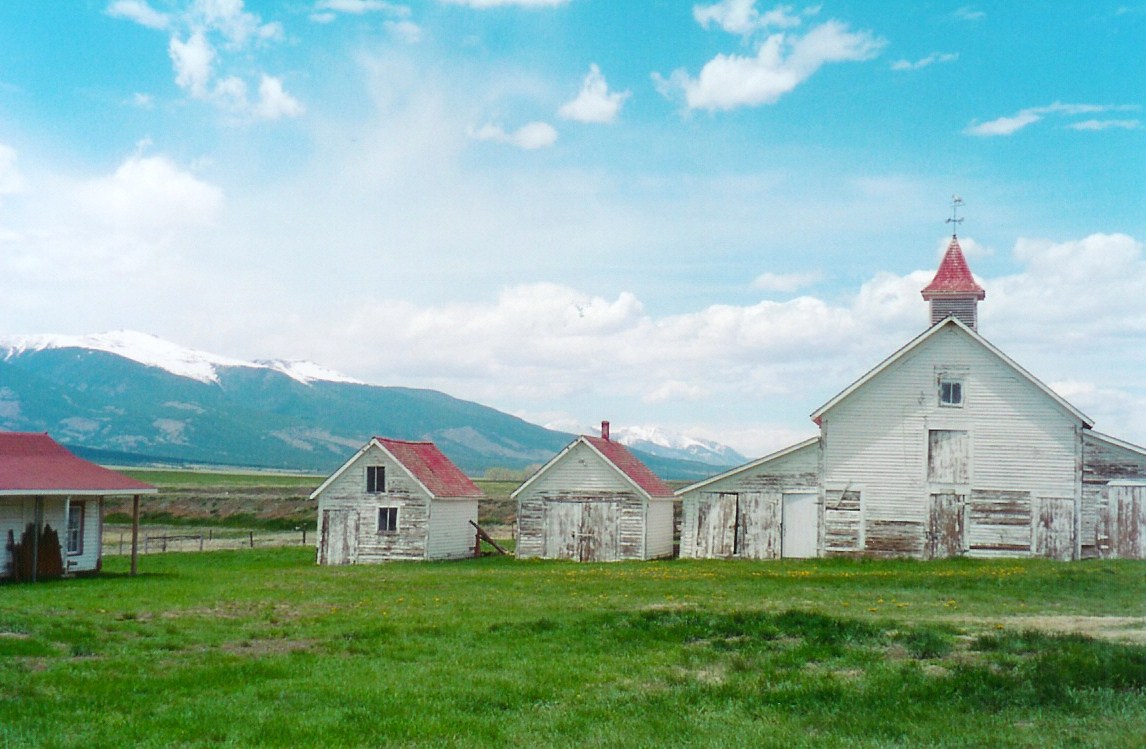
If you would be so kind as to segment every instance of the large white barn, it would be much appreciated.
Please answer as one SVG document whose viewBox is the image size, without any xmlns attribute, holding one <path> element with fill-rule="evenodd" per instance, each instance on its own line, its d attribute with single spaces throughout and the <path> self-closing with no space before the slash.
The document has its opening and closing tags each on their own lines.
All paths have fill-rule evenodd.
<svg viewBox="0 0 1146 749">
<path fill-rule="evenodd" d="M 1096 556 L 1142 556 L 1146 532 L 1146 450 L 1092 431 L 1093 421 L 986 340 L 977 332 L 977 304 L 986 294 L 973 278 L 954 236 L 934 280 L 922 291 L 930 306 L 932 326 L 811 414 L 821 433 L 811 440 L 677 492 L 683 499 L 682 556 L 744 556 L 756 558 L 803 556 L 814 546 L 815 555 L 860 554 L 933 558 L 952 556 L 1039 556 L 1065 560 Z"/>
<path fill-rule="evenodd" d="M 476 543 L 476 526 L 481 490 L 431 442 L 414 442 L 374 437 L 312 493 L 311 498 L 317 500 L 317 563 L 332 565 L 368 563 L 398 560 L 454 559 L 473 555 Z"/>
</svg>

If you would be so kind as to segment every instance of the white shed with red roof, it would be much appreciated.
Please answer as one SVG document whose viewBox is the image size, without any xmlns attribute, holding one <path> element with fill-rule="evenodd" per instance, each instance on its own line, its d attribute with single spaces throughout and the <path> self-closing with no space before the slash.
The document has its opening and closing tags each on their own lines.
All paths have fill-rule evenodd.
<svg viewBox="0 0 1146 749">
<path fill-rule="evenodd" d="M 102 563 L 102 532 L 103 498 L 109 496 L 155 494 L 154 487 L 77 457 L 45 433 L 0 432 L 0 576 L 31 580 L 63 574 L 99 571 Z"/>
<path fill-rule="evenodd" d="M 610 439 L 608 422 L 603 422 L 601 437 L 582 435 L 561 451 L 510 496 L 518 501 L 516 555 L 520 558 L 570 559 L 576 561 L 602 561 L 641 560 L 673 556 L 673 491 L 622 444 Z"/>
<path fill-rule="evenodd" d="M 480 489 L 431 442 L 397 440 L 375 436 L 310 495 L 318 501 L 317 563 L 333 565 L 371 563 L 395 560 L 456 559 L 474 554 L 479 500 L 483 495 Z"/>
</svg>

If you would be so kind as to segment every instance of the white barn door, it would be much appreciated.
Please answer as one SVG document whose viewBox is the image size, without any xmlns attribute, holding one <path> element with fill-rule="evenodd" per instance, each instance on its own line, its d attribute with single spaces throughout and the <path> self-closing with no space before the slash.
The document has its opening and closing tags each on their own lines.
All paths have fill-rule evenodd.
<svg viewBox="0 0 1146 749">
<path fill-rule="evenodd" d="M 819 528 L 818 519 L 817 493 L 784 493 L 782 497 L 782 524 L 781 557 L 786 558 L 812 558 L 817 556 Z"/>
<path fill-rule="evenodd" d="M 739 496 L 735 493 L 714 493 L 702 493 L 698 506 L 696 542 L 696 558 L 732 558 L 736 552 Z"/>
<path fill-rule="evenodd" d="M 348 509 L 324 509 L 322 518 L 323 524 L 320 542 L 320 564 L 335 565 L 351 564 L 357 562 L 357 552 L 359 525 L 358 512 Z"/>
</svg>

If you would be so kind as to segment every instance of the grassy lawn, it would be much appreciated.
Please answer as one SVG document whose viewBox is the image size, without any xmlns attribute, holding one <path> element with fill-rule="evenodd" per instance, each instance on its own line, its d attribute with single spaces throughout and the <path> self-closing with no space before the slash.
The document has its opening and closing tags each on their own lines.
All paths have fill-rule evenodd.
<svg viewBox="0 0 1146 749">
<path fill-rule="evenodd" d="M 100 578 L 0 587 L 0 747 L 244 746 L 433 747 L 812 747 L 1141 747 L 1146 727 L 1146 566 L 1140 562 L 955 561 L 931 563 L 836 560 L 766 563 L 684 561 L 583 565 L 490 557 L 469 561 L 330 568 L 313 566 L 313 548 L 147 556 L 136 579 L 125 576 L 126 559 L 112 558 Z M 1122 641 L 1050 632 L 1074 617 L 1120 617 Z"/>
</svg>

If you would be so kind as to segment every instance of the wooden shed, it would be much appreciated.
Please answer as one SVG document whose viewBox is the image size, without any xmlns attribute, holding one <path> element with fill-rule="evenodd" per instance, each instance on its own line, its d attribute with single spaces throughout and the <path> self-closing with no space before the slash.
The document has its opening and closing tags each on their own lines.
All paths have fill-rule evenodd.
<svg viewBox="0 0 1146 749">
<path fill-rule="evenodd" d="M 32 581 L 69 574 L 97 572 L 102 566 L 102 538 L 104 498 L 108 496 L 134 496 L 137 518 L 139 495 L 157 493 L 154 487 L 76 456 L 45 433 L 0 432 L 0 577 Z"/>
<path fill-rule="evenodd" d="M 516 555 L 520 558 L 568 559 L 585 562 L 639 560 L 673 556 L 673 491 L 622 444 L 610 439 L 608 422 L 603 422 L 601 437 L 580 436 L 560 452 L 511 495 L 517 502 Z"/>
<path fill-rule="evenodd" d="M 819 547 L 819 439 L 812 438 L 805 441 L 677 491 L 682 503 L 680 554 L 681 558 L 732 558 L 755 559 L 804 558 L 817 556 Z"/>
<path fill-rule="evenodd" d="M 474 554 L 479 499 L 483 496 L 481 490 L 431 442 L 415 442 L 374 437 L 310 495 L 318 501 L 317 563 L 333 565 L 369 563 L 397 560 L 457 559 Z"/>
</svg>

